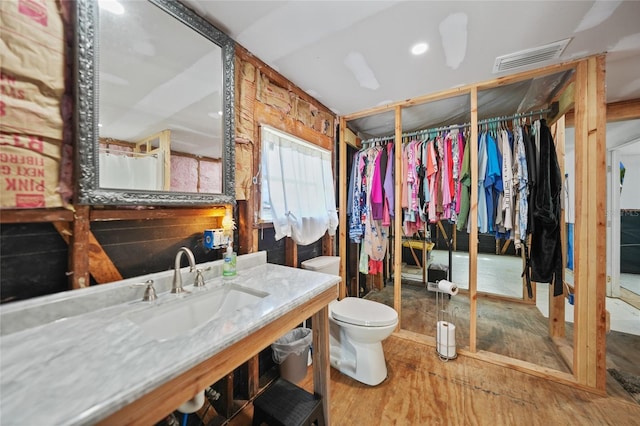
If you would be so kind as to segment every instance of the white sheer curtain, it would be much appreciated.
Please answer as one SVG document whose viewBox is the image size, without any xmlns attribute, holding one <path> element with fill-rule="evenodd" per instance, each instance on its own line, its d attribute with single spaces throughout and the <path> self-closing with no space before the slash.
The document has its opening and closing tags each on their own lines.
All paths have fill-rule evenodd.
<svg viewBox="0 0 640 426">
<path fill-rule="evenodd" d="M 262 150 L 262 167 L 263 197 L 268 197 L 268 202 L 263 201 L 263 206 L 269 206 L 274 227 L 276 240 L 289 236 L 298 244 L 307 245 L 319 240 L 327 231 L 333 236 L 338 224 L 330 152 L 266 126 L 261 126 Z"/>
<path fill-rule="evenodd" d="M 163 190 L 163 162 L 162 155 L 157 155 L 141 157 L 134 157 L 129 154 L 123 155 L 100 152 L 99 157 L 99 181 L 100 187 L 107 188 L 142 190 Z"/>
</svg>

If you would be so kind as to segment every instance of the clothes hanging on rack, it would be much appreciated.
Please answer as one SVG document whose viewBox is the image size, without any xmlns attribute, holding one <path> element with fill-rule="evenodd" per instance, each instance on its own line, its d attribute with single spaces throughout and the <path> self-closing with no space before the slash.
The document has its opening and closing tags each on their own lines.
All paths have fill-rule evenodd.
<svg viewBox="0 0 640 426">
<path fill-rule="evenodd" d="M 461 183 L 463 159 L 465 148 L 464 135 L 456 128 L 449 131 L 442 131 L 421 141 L 413 139 L 403 146 L 402 165 L 403 180 L 402 189 L 403 227 L 404 235 L 410 237 L 424 229 L 425 223 L 435 223 L 441 220 L 456 222 L 461 206 L 462 187 Z"/>
<path fill-rule="evenodd" d="M 368 147 L 355 154 L 348 191 L 349 238 L 354 242 L 363 242 L 360 263 L 360 271 L 372 273 L 378 272 L 387 249 L 387 237 L 396 196 L 401 198 L 403 235 L 411 238 L 424 229 L 425 224 L 447 220 L 459 230 L 470 231 L 471 155 L 464 133 L 459 130 L 468 124 L 414 132 L 410 136 L 422 135 L 423 139 L 412 138 L 400 144 L 402 181 L 400 194 L 394 194 L 394 144 Z M 513 239 L 516 250 L 524 249 L 526 264 L 523 274 L 527 279 L 529 297 L 532 297 L 530 280 L 553 283 L 555 296 L 562 293 L 562 264 L 559 228 L 561 182 L 555 147 L 550 131 L 544 120 L 536 120 L 529 126 L 522 122 L 523 117 L 544 113 L 548 110 L 534 113 L 516 114 L 510 126 L 504 118 L 479 121 L 477 161 L 478 173 L 477 225 L 480 233 L 490 233 L 497 239 Z M 527 249 L 527 241 L 531 234 L 531 248 Z"/>
<path fill-rule="evenodd" d="M 359 267 L 361 273 L 378 273 L 382 271 L 382 263 L 387 251 L 390 219 L 393 215 L 391 208 L 394 202 L 393 167 L 393 142 L 384 145 L 374 145 L 363 149 L 354 154 L 350 178 L 348 185 L 348 207 L 347 214 L 349 218 L 349 237 L 352 242 L 361 244 Z"/>
<path fill-rule="evenodd" d="M 553 285 L 554 297 L 563 294 L 562 270 L 562 251 L 560 231 L 561 211 L 561 204 L 562 180 L 552 135 L 549 128 L 544 120 L 539 120 L 536 127 L 536 138 L 538 177 L 535 196 L 532 207 L 533 213 L 533 224 L 531 236 L 531 277 L 532 281 L 549 283 Z"/>
</svg>

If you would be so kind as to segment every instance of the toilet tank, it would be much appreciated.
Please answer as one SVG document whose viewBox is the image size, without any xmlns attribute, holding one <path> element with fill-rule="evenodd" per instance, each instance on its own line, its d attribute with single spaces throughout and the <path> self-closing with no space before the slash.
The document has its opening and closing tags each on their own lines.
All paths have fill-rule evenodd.
<svg viewBox="0 0 640 426">
<path fill-rule="evenodd" d="M 340 261 L 340 257 L 336 256 L 320 256 L 304 261 L 301 265 L 303 269 L 312 270 L 312 271 L 321 272 L 333 275 L 339 275 Z"/>
</svg>

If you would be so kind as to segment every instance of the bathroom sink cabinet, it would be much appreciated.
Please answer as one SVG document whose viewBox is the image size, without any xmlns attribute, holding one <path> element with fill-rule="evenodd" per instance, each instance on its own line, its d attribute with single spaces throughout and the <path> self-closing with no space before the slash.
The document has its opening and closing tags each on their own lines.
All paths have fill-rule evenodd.
<svg viewBox="0 0 640 426">
<path fill-rule="evenodd" d="M 270 294 L 256 303 L 224 318 L 218 318 L 183 335 L 162 340 L 147 335 L 129 319 L 136 309 L 154 311 L 141 301 L 144 288 L 140 283 L 154 278 L 159 301 L 174 296 L 169 294 L 172 270 L 100 286 L 66 292 L 0 306 L 0 389 L 0 409 L 3 419 L 10 419 L 17 424 L 47 424 L 68 425 L 91 424 L 155 424 L 188 400 L 258 354 L 263 349 L 309 317 L 313 318 L 313 375 L 314 391 L 325 399 L 324 414 L 329 425 L 329 333 L 328 304 L 337 298 L 337 288 L 340 278 L 326 274 L 266 263 L 266 252 L 238 256 L 238 274 L 232 282 Z M 199 266 L 211 267 L 206 276 L 207 286 L 224 285 L 221 276 L 221 260 Z M 182 268 L 184 283 L 192 281 L 187 268 Z M 38 395 L 38 411 L 31 406 L 33 395 Z"/>
<path fill-rule="evenodd" d="M 329 419 L 329 342 L 328 303 L 337 297 L 336 288 L 330 288 L 303 305 L 291 311 L 210 358 L 162 385 L 141 398 L 109 416 L 99 423 L 104 425 L 125 424 L 154 424 L 165 417 L 185 401 L 191 398 L 203 389 L 222 378 L 230 371 L 247 361 L 287 332 L 311 316 L 314 325 L 313 346 L 313 369 L 314 393 L 323 396 L 324 400 L 325 419 Z"/>
</svg>

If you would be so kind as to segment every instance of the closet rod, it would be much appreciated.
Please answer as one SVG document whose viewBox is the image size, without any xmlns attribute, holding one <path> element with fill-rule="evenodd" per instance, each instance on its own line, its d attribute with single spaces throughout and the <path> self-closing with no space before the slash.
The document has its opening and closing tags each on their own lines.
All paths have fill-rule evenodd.
<svg viewBox="0 0 640 426">
<path fill-rule="evenodd" d="M 426 129 L 419 130 L 402 134 L 403 137 L 410 137 L 428 133 L 438 132 L 443 131 L 457 129 L 470 127 L 470 123 L 463 123 L 465 124 L 457 125 L 443 126 L 441 127 Z"/>
<path fill-rule="evenodd" d="M 365 140 L 361 142 L 363 144 L 362 145 L 379 142 L 384 142 L 393 140 L 396 138 L 393 136 L 386 136 L 384 137 L 377 137 Z"/>
<path fill-rule="evenodd" d="M 553 109 L 550 108 L 546 109 L 541 109 L 537 111 L 533 111 L 524 113 L 516 113 L 512 115 L 496 117 L 487 119 L 479 120 L 477 125 L 487 124 L 499 121 L 509 120 L 513 119 L 522 118 L 538 115 L 542 115 L 553 111 Z"/>
<path fill-rule="evenodd" d="M 491 118 L 480 120 L 478 121 L 478 125 L 482 125 L 501 121 L 527 117 L 545 114 L 553 111 L 553 109 L 550 108 L 546 109 L 539 109 L 541 110 L 522 113 L 517 113 L 510 115 Z M 411 137 L 429 133 L 470 127 L 470 123 L 463 123 L 465 124 L 445 126 L 434 128 L 417 130 L 417 131 L 403 133 L 401 137 Z M 362 145 L 371 143 L 387 141 L 395 139 L 394 135 L 393 136 L 379 137 L 363 140 Z"/>
</svg>

